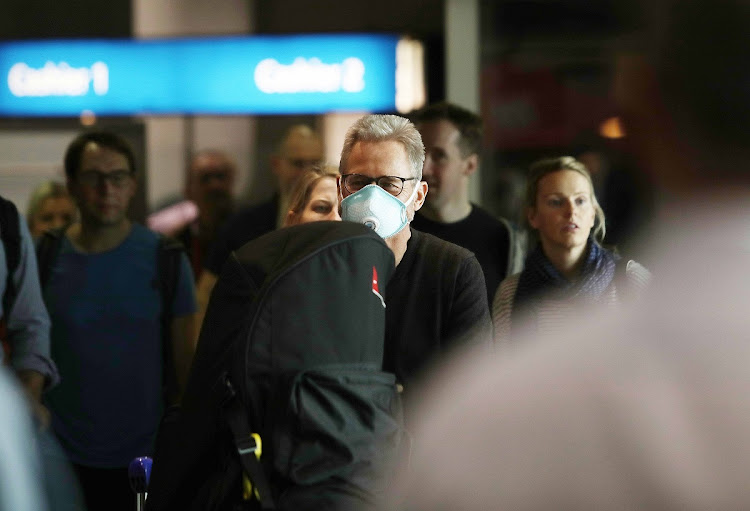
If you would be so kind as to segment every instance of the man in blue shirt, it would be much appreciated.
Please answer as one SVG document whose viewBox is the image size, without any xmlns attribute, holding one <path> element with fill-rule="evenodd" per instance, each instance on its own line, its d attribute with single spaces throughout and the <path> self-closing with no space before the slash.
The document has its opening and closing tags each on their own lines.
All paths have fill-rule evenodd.
<svg viewBox="0 0 750 511">
<path fill-rule="evenodd" d="M 13 292 L 13 297 L 8 302 L 10 310 L 3 310 L 4 301 L 0 301 L 0 315 L 4 318 L 6 327 L 6 340 L 11 350 L 10 364 L 17 374 L 29 396 L 37 418 L 43 427 L 49 422 L 48 413 L 41 405 L 41 395 L 43 390 L 55 385 L 59 379 L 57 369 L 50 357 L 50 320 L 41 297 L 37 275 L 37 266 L 31 237 L 25 221 L 19 215 L 16 219 L 20 236 L 18 263 L 11 276 L 13 291 L 6 289 L 8 281 L 8 255 L 5 251 L 5 244 L 0 244 L 0 296 L 4 296 L 6 292 Z M 0 362 L 4 352 L 0 350 Z"/>
<path fill-rule="evenodd" d="M 132 458 L 150 453 L 163 406 L 163 371 L 165 358 L 174 362 L 178 383 L 184 383 L 193 353 L 195 298 L 191 271 L 187 258 L 181 255 L 175 292 L 170 311 L 163 311 L 160 281 L 157 262 L 161 243 L 157 234 L 128 219 L 127 209 L 136 189 L 135 161 L 132 150 L 122 138 L 106 131 L 80 134 L 68 147 L 65 157 L 67 185 L 80 211 L 80 221 L 67 228 L 45 284 L 44 295 L 52 321 L 52 355 L 59 367 L 62 380 L 59 386 L 47 395 L 53 427 L 77 474 L 89 509 L 132 509 L 134 496 L 128 485 L 127 467 Z M 171 317 L 171 343 L 168 354 L 162 351 L 162 318 L 165 313 Z"/>
</svg>

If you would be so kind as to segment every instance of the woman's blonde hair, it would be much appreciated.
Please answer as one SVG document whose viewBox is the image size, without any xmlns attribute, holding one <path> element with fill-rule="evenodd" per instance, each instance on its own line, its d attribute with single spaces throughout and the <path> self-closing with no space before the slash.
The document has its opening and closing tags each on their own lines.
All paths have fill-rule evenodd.
<svg viewBox="0 0 750 511">
<path fill-rule="evenodd" d="M 29 227 L 32 228 L 32 223 L 45 201 L 50 198 L 69 198 L 73 204 L 73 200 L 64 184 L 59 182 L 50 180 L 51 181 L 44 181 L 32 190 L 27 206 L 26 217 Z"/>
<path fill-rule="evenodd" d="M 606 233 L 605 215 L 596 197 L 591 176 L 585 165 L 571 156 L 541 159 L 535 162 L 530 166 L 528 175 L 524 202 L 522 223 L 529 230 L 535 232 L 528 223 L 528 212 L 536 207 L 537 194 L 539 181 L 546 175 L 563 170 L 569 170 L 577 172 L 585 178 L 589 184 L 591 192 L 591 199 L 595 212 L 595 220 L 592 232 L 594 239 L 601 244 Z"/>
<path fill-rule="evenodd" d="M 333 166 L 325 165 L 323 166 L 314 167 L 300 175 L 292 189 L 289 205 L 288 212 L 284 222 L 284 226 L 297 224 L 305 208 L 310 200 L 312 192 L 315 187 L 321 179 L 329 177 L 336 179 L 339 175 L 338 169 Z"/>
</svg>

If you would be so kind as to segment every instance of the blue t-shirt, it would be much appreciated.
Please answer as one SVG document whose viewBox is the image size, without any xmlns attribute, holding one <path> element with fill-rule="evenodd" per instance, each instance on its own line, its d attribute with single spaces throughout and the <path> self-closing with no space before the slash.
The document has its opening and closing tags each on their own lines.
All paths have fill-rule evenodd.
<svg viewBox="0 0 750 511">
<path fill-rule="evenodd" d="M 44 295 L 52 320 L 51 351 L 61 376 L 61 384 L 45 396 L 52 414 L 52 424 L 61 444 L 74 463 L 96 467 L 124 467 L 135 457 L 149 454 L 163 409 L 162 384 L 161 296 L 156 268 L 157 263 L 158 235 L 140 225 L 134 224 L 128 237 L 116 248 L 103 253 L 89 254 L 76 251 L 70 241 L 64 237 L 59 255 L 54 263 Z M 191 314 L 196 310 L 194 285 L 187 257 L 182 256 L 176 295 L 172 308 L 174 318 Z"/>
</svg>

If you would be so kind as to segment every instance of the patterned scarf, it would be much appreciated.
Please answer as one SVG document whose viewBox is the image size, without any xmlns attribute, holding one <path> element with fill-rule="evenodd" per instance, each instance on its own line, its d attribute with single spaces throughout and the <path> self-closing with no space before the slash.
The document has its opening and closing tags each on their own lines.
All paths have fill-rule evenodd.
<svg viewBox="0 0 750 511">
<path fill-rule="evenodd" d="M 593 300 L 602 295 L 612 282 L 615 275 L 616 262 L 620 257 L 603 248 L 590 238 L 588 243 L 586 258 L 582 268 L 580 278 L 574 282 L 567 280 L 552 264 L 544 254 L 540 244 L 527 256 L 524 268 L 520 276 L 511 314 L 511 326 L 529 315 L 533 315 L 535 305 L 541 298 L 549 296 L 559 299 L 584 299 Z"/>
</svg>

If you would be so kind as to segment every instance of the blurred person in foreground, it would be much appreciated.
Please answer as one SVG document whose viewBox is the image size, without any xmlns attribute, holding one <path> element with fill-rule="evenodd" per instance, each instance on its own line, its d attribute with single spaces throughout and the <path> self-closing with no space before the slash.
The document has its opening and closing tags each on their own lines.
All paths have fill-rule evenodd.
<svg viewBox="0 0 750 511">
<path fill-rule="evenodd" d="M 750 307 L 750 95 L 750 68 L 746 62 L 750 49 L 750 3 L 738 0 L 687 0 L 652 2 L 644 52 L 620 55 L 614 89 L 628 135 L 643 164 L 664 191 L 656 223 L 647 239 L 652 256 L 645 258 L 656 277 L 639 305 L 610 313 L 588 310 L 569 329 L 554 336 L 533 338 L 493 358 L 464 360 L 442 374 L 414 429 L 415 445 L 410 468 L 403 471 L 394 498 L 383 509 L 436 510 L 458 509 L 591 510 L 730 510 L 750 508 L 750 434 L 750 381 L 747 312 Z"/>
<path fill-rule="evenodd" d="M 49 509 L 43 490 L 43 470 L 34 437 L 34 429 L 24 403 L 21 392 L 4 367 L 0 367 L 0 414 L 3 424 L 3 432 L 0 436 L 0 511 L 43 511 Z"/>
<path fill-rule="evenodd" d="M 0 366 L 0 415 L 3 425 L 3 432 L 0 436 L 0 511 L 82 511 L 86 509 L 75 477 L 64 455 L 48 428 L 41 428 L 31 420 L 25 400 L 24 393 L 5 366 Z"/>
<path fill-rule="evenodd" d="M 601 302 L 613 307 L 627 299 L 634 299 L 643 292 L 650 277 L 646 269 L 633 260 L 625 260 L 601 245 L 606 231 L 604 213 L 597 200 L 590 175 L 585 166 L 573 158 L 567 156 L 536 161 L 530 168 L 524 205 L 525 221 L 537 240 L 537 245 L 526 258 L 523 271 L 507 278 L 501 284 L 495 296 L 492 310 L 495 344 L 506 343 L 522 324 L 532 332 L 549 334 L 562 327 L 564 318 L 577 308 Z"/>
<path fill-rule="evenodd" d="M 56 181 L 45 181 L 36 187 L 31 193 L 26 213 L 26 217 L 31 235 L 35 239 L 39 238 L 46 230 L 60 228 L 70 225 L 76 218 L 76 207 L 64 184 Z"/>
</svg>

